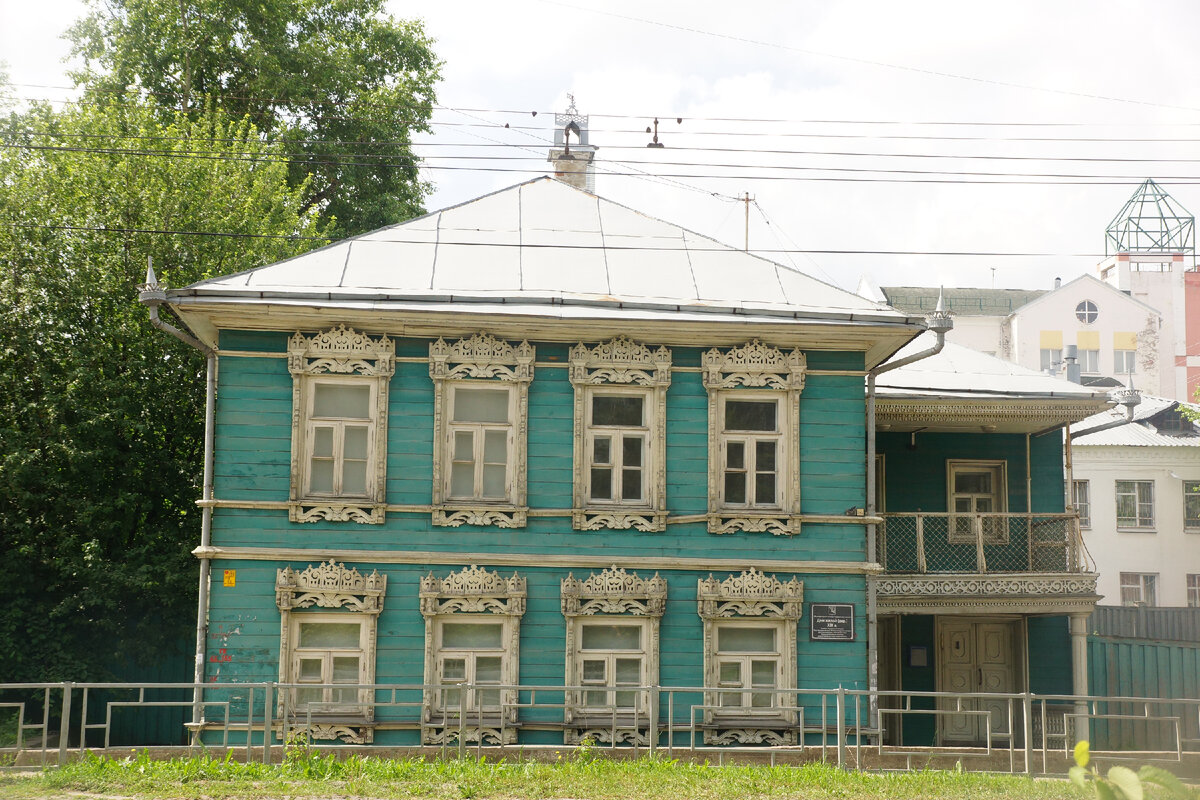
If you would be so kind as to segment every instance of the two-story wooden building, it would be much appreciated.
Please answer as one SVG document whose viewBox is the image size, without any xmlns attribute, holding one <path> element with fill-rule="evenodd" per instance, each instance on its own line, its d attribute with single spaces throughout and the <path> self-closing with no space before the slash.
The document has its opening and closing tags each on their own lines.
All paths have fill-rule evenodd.
<svg viewBox="0 0 1200 800">
<path fill-rule="evenodd" d="M 1094 412 L 1096 401 L 1080 399 L 1018 422 L 990 402 L 974 410 L 879 400 L 886 511 L 971 511 L 960 518 L 941 513 L 941 532 L 914 517 L 913 548 L 901 545 L 900 521 L 887 520 L 885 556 L 875 560 L 867 496 L 868 432 L 864 378 L 924 329 L 923 321 L 551 179 L 537 179 L 424 217 L 340 242 L 284 262 L 164 292 L 152 285 L 143 299 L 168 306 L 212 353 L 213 438 L 206 491 L 200 619 L 202 679 L 215 683 L 276 681 L 286 686 L 271 712 L 309 723 L 318 738 L 403 745 L 457 740 L 532 744 L 582 740 L 646 742 L 654 720 L 697 725 L 709 743 L 790 744 L 821 718 L 809 690 L 872 689 L 877 614 L 884 614 L 879 642 L 932 642 L 940 615 L 927 587 L 867 580 L 884 566 L 920 579 L 941 568 L 974 573 L 1075 571 L 1065 545 L 1044 560 L 1034 513 L 1063 512 L 1061 439 L 1024 435 Z M 1026 654 L 1037 627 L 1007 627 L 1013 651 Z M 1011 622 L 1031 609 L 993 603 L 985 613 Z M 1069 661 L 1066 631 L 1049 630 L 1046 641 Z M 662 704 L 659 686 L 698 687 Z M 1076 530 L 1062 517 L 1054 534 L 1068 543 Z M 1008 491 L 986 505 L 988 480 Z M 1029 512 L 996 524 L 992 512 Z M 945 550 L 922 552 L 937 535 Z M 366 685 L 422 687 L 387 692 Z M 968 434 L 950 419 L 965 413 Z"/>
</svg>

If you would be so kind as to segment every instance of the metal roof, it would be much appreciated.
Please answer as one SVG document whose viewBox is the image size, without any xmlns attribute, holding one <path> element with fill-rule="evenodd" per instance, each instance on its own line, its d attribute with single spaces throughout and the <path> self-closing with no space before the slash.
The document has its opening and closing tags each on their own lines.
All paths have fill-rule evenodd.
<svg viewBox="0 0 1200 800">
<path fill-rule="evenodd" d="M 1095 400 L 1107 398 L 1107 390 L 1087 387 L 1042 373 L 947 341 L 941 353 L 880 375 L 877 379 L 877 393 L 881 396 L 912 396 L 969 398 L 1057 398 L 1081 400 Z M 895 354 L 891 360 L 895 361 L 933 346 L 936 340 L 935 335 L 926 331 Z"/>
<path fill-rule="evenodd" d="M 911 324 L 918 320 L 802 273 L 551 179 L 542 177 L 399 224 L 331 244 L 286 261 L 205 281 L 168 293 L 173 302 L 190 299 L 237 303 L 304 302 L 333 307 L 368 304 L 500 304 L 536 315 L 561 316 L 565 305 L 652 310 L 665 317 L 690 312 L 716 312 L 744 316 L 832 319 L 879 324 Z"/>
<path fill-rule="evenodd" d="M 1125 407 L 1118 406 L 1099 413 L 1080 421 L 1072 428 L 1073 446 L 1200 447 L 1200 429 L 1194 423 L 1185 431 L 1173 430 L 1163 433 L 1154 425 L 1153 417 L 1181 406 L 1200 413 L 1200 406 L 1178 402 L 1174 400 L 1143 394 L 1140 403 L 1134 407 L 1134 416 L 1132 422 L 1126 422 Z M 1091 434 L 1086 432 L 1095 429 Z"/>
<path fill-rule="evenodd" d="M 945 309 L 954 315 L 969 316 L 1006 316 L 1018 308 L 1045 294 L 1049 290 L 960 288 L 916 287 L 881 287 L 882 292 L 892 306 L 904 312 L 915 314 L 927 314 L 935 309 L 940 295 L 944 297 Z"/>
</svg>

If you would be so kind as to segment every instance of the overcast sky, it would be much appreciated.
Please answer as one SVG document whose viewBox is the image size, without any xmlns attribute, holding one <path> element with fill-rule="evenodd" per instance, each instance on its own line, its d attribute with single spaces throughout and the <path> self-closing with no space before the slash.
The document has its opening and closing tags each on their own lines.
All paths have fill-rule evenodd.
<svg viewBox="0 0 1200 800">
<path fill-rule="evenodd" d="M 426 205 L 433 211 L 544 173 L 554 111 L 565 109 L 570 91 L 580 112 L 591 115 L 591 142 L 599 146 L 597 193 L 738 247 L 744 238 L 745 206 L 733 199 L 750 192 L 750 249 L 852 290 L 864 272 L 880 284 L 1049 287 L 1056 275 L 1066 280 L 1091 269 L 1103 252 L 1104 227 L 1144 177 L 1154 177 L 1188 209 L 1200 209 L 1200 85 L 1199 4 L 1192 2 L 869 2 L 698 2 L 527 0 L 504 2 L 431 1 L 390 3 L 395 16 L 423 18 L 445 64 L 433 134 L 419 136 L 436 191 Z M 65 78 L 60 60 L 68 48 L 58 35 L 84 8 L 74 0 L 0 0 L 0 54 L 21 97 L 61 97 Z M 657 116 L 663 149 L 647 149 L 644 129 Z M 792 252 L 788 251 L 900 251 L 913 254 Z M 1023 173 L 1020 179 L 960 173 Z M 981 181 L 1034 181 L 1029 186 Z"/>
</svg>

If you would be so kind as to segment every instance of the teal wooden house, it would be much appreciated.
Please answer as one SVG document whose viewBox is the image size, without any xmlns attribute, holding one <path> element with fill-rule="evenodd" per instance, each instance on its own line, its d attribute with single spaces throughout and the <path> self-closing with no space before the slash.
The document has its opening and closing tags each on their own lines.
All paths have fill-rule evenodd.
<svg viewBox="0 0 1200 800">
<path fill-rule="evenodd" d="M 210 352 L 211 445 L 206 469 L 197 679 L 215 684 L 202 708 L 213 726 L 233 683 L 277 682 L 273 718 L 327 740 L 377 744 L 646 742 L 673 725 L 710 744 L 793 744 L 822 725 L 822 690 L 1071 690 L 1071 642 L 1064 618 L 1094 603 L 1094 578 L 1082 570 L 1073 515 L 1063 505 L 1062 440 L 1056 429 L 1101 406 L 1090 393 L 1060 382 L 976 398 L 903 383 L 909 367 L 881 375 L 869 401 L 863 379 L 924 330 L 925 322 L 551 179 L 540 179 L 268 266 L 170 291 L 150 284 L 143 296 L 156 313 L 164 302 Z M 897 725 L 888 696 L 867 698 L 853 723 L 910 739 L 978 740 L 979 729 Z M 868 411 L 881 422 L 877 457 Z"/>
</svg>

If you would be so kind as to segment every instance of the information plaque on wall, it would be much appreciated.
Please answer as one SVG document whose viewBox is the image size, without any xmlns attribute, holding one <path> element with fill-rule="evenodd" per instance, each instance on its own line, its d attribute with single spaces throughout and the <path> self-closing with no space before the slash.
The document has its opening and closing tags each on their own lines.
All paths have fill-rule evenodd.
<svg viewBox="0 0 1200 800">
<path fill-rule="evenodd" d="M 855 641 L 854 612 L 854 604 L 830 604 L 812 603 L 809 608 L 810 616 L 810 638 L 814 641 Z"/>
</svg>

